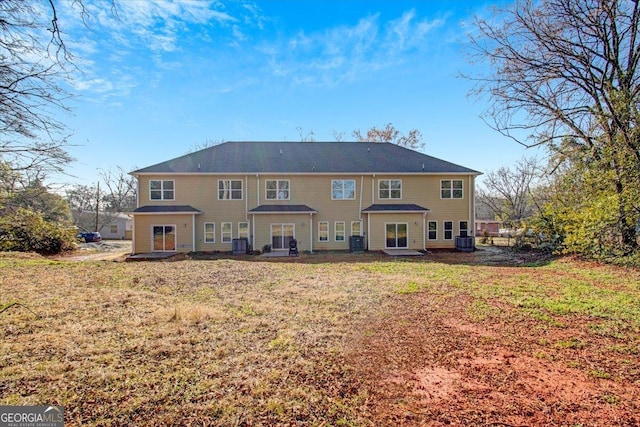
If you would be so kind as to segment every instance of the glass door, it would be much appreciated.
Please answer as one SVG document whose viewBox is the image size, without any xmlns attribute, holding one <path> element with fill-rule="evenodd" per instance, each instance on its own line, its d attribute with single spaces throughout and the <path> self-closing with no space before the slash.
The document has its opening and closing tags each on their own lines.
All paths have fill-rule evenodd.
<svg viewBox="0 0 640 427">
<path fill-rule="evenodd" d="M 407 231 L 407 223 L 389 223 L 385 225 L 386 227 L 386 248 L 408 248 Z"/>
<path fill-rule="evenodd" d="M 271 224 L 271 232 L 272 250 L 289 250 L 289 243 L 294 237 L 295 228 L 294 224 Z"/>
<path fill-rule="evenodd" d="M 153 251 L 158 252 L 171 252 L 176 251 L 176 239 L 175 226 L 171 225 L 159 225 L 152 227 L 153 239 Z"/>
</svg>

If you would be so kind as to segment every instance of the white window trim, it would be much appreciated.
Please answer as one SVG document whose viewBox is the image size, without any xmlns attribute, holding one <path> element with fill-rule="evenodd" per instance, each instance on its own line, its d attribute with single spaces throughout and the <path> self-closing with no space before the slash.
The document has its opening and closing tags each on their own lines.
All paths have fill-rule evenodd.
<svg viewBox="0 0 640 427">
<path fill-rule="evenodd" d="M 355 200 L 356 198 L 356 184 L 355 180 L 351 179 L 332 179 L 331 182 L 331 199 L 334 200 Z M 348 181 L 349 181 L 353 183 L 354 192 L 353 193 L 353 197 L 347 198 L 348 197 L 335 198 L 333 192 L 334 182 L 342 182 L 342 193 L 344 196 L 345 190 L 345 186 L 344 184 Z"/>
<path fill-rule="evenodd" d="M 250 233 L 249 226 L 249 222 L 243 221 L 245 222 L 238 222 L 238 227 L 237 229 L 238 233 L 237 234 L 238 238 L 247 238 L 248 240 Z M 241 233 L 241 228 L 240 228 L 242 224 L 246 224 L 246 236 L 242 236 Z"/>
<path fill-rule="evenodd" d="M 343 221 L 335 221 L 334 224 L 334 242 L 345 242 L 347 241 L 346 236 L 346 223 Z M 341 224 L 342 226 L 342 235 L 343 239 L 342 240 L 338 240 L 338 225 Z"/>
<path fill-rule="evenodd" d="M 153 180 L 149 180 L 149 199 L 150 201 L 175 200 L 176 190 L 175 184 L 175 180 L 167 179 L 168 180 L 160 179 L 151 179 Z M 152 190 L 155 191 L 160 191 L 161 198 L 159 199 L 153 199 L 151 196 L 151 182 L 155 182 L 153 181 L 159 181 L 161 182 L 161 186 L 160 190 Z M 173 183 L 173 198 L 169 199 L 170 198 L 164 198 L 164 182 L 169 182 L 169 181 Z"/>
<path fill-rule="evenodd" d="M 462 235 L 462 231 L 465 230 L 466 230 L 466 235 L 469 236 L 469 221 L 464 220 L 460 220 L 462 221 L 459 221 L 459 227 L 458 229 L 459 233 L 458 233 L 461 237 Z M 466 222 L 467 224 L 466 228 L 464 230 L 461 226 L 463 222 Z"/>
<path fill-rule="evenodd" d="M 273 241 L 273 226 L 285 227 L 286 226 L 291 226 L 293 230 L 293 239 L 296 239 L 296 230 L 295 223 L 272 223 L 269 225 L 270 229 L 270 242 L 269 244 L 271 245 Z M 272 250 L 277 251 L 286 251 L 290 249 L 288 248 L 279 248 L 277 249 L 272 247 Z"/>
<path fill-rule="evenodd" d="M 177 228 L 176 224 L 151 224 L 151 229 L 150 227 L 151 235 L 151 252 L 177 252 L 178 248 L 178 241 Z M 153 228 L 155 227 L 173 227 L 174 231 L 175 241 L 175 249 L 171 250 L 161 249 L 163 250 L 156 250 L 154 247 L 154 237 Z M 165 246 L 166 248 L 166 245 L 162 245 Z"/>
<path fill-rule="evenodd" d="M 379 179 L 378 182 L 378 199 L 381 200 L 401 200 L 403 197 L 403 183 L 402 179 Z M 391 181 L 396 181 L 400 182 L 400 197 L 396 198 L 392 198 L 391 195 L 392 190 L 391 185 Z M 381 182 L 388 182 L 389 184 L 389 197 L 386 198 L 380 197 L 380 193 L 381 189 L 380 186 Z"/>
<path fill-rule="evenodd" d="M 385 249 L 405 249 L 409 248 L 409 241 L 410 243 L 409 234 L 409 223 L 407 222 L 385 222 L 384 225 L 384 235 Z M 406 228 L 406 246 L 402 247 L 397 246 L 393 247 L 388 247 L 387 244 L 386 234 L 387 230 L 387 226 L 391 224 L 396 225 L 396 242 L 397 240 L 397 225 L 404 224 Z"/>
<path fill-rule="evenodd" d="M 434 220 L 429 220 L 427 226 L 427 240 L 433 241 L 438 240 L 438 222 Z M 430 234 L 429 224 L 430 224 L 433 223 L 436 225 L 435 232 L 436 237 L 432 239 L 432 238 L 428 237 L 430 236 L 429 232 Z"/>
<path fill-rule="evenodd" d="M 291 196 L 291 184 L 289 179 L 266 179 L 265 182 L 265 200 L 290 200 Z M 271 181 L 275 181 L 277 183 L 276 186 L 276 198 L 270 198 L 268 197 L 268 193 L 269 189 L 267 187 L 267 183 Z M 287 189 L 288 193 L 288 197 L 286 198 L 280 198 L 279 195 L 280 191 L 279 184 L 281 182 L 286 182 L 288 183 L 288 187 Z"/>
<path fill-rule="evenodd" d="M 319 221 L 318 224 L 318 242 L 328 242 L 330 234 L 329 223 L 328 221 Z M 326 240 L 321 240 L 321 225 L 323 225 L 326 224 Z"/>
<path fill-rule="evenodd" d="M 215 235 L 216 229 L 215 222 L 205 222 L 203 226 L 203 239 L 204 243 L 209 244 L 215 243 L 216 242 Z M 212 225 L 213 227 L 213 233 L 212 231 L 213 240 L 207 240 L 207 229 L 206 231 L 207 225 Z"/>
<path fill-rule="evenodd" d="M 453 240 L 454 236 L 454 221 L 446 220 L 444 221 L 443 222 L 443 240 L 450 241 L 448 240 Z M 448 222 L 452 223 L 451 224 L 451 238 L 447 238 L 446 235 L 446 231 L 448 231 L 445 226 L 445 224 Z"/>
<path fill-rule="evenodd" d="M 460 179 L 442 179 L 444 180 L 440 180 L 440 199 L 443 200 L 460 200 L 464 199 L 464 180 Z M 454 190 L 453 183 L 455 181 L 460 181 L 462 184 L 462 188 L 455 190 L 460 190 L 461 192 L 461 197 L 453 197 Z M 442 193 L 443 189 L 442 184 L 444 182 L 450 182 L 451 187 L 449 189 L 451 196 L 447 198 L 448 197 L 442 197 Z"/>
<path fill-rule="evenodd" d="M 233 223 L 231 222 L 221 222 L 220 230 L 221 234 L 221 243 L 232 243 L 233 237 L 233 232 L 232 234 L 233 228 Z M 228 235 L 229 233 L 229 239 L 225 241 L 225 225 L 229 225 L 229 230 Z"/>
<path fill-rule="evenodd" d="M 243 182 L 242 180 L 230 179 L 219 179 L 218 182 L 218 186 L 216 190 L 217 192 L 218 200 L 226 200 L 233 201 L 244 200 L 244 193 Z M 220 198 L 220 182 L 227 182 L 229 183 L 229 187 L 228 191 L 230 196 L 234 190 L 232 190 L 232 186 L 231 183 L 235 181 L 240 182 L 240 186 L 241 186 L 239 190 L 241 195 L 240 199 L 228 198 Z"/>
<path fill-rule="evenodd" d="M 351 235 L 354 236 L 354 224 L 359 224 L 359 232 L 358 236 L 363 236 L 362 223 L 362 221 L 352 221 L 351 224 Z"/>
</svg>

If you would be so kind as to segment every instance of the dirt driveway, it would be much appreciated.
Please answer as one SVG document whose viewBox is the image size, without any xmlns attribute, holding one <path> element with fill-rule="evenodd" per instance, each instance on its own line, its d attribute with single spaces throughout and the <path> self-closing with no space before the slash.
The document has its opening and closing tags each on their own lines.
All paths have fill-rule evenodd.
<svg viewBox="0 0 640 427">
<path fill-rule="evenodd" d="M 117 260 L 131 253 L 132 247 L 132 242 L 129 240 L 104 240 L 99 243 L 86 243 L 80 244 L 78 250 L 66 255 L 58 257 L 55 259 L 66 261 L 87 261 L 110 260 Z"/>
</svg>

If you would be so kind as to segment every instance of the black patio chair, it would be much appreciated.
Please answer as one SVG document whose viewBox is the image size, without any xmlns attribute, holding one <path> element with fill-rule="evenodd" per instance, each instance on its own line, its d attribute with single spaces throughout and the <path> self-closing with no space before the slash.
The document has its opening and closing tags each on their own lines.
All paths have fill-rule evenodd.
<svg viewBox="0 0 640 427">
<path fill-rule="evenodd" d="M 300 254 L 299 253 L 297 245 L 297 240 L 295 239 L 291 239 L 289 242 L 289 256 L 293 256 L 291 255 L 297 256 Z"/>
</svg>

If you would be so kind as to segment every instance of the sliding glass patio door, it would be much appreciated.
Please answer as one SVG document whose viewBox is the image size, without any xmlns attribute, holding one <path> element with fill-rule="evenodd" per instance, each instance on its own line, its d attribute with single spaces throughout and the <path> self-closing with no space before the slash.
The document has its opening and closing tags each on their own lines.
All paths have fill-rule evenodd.
<svg viewBox="0 0 640 427">
<path fill-rule="evenodd" d="M 272 250 L 280 250 L 289 249 L 289 243 L 294 237 L 295 232 L 295 228 L 294 224 L 271 224 L 271 234 Z"/>
</svg>

